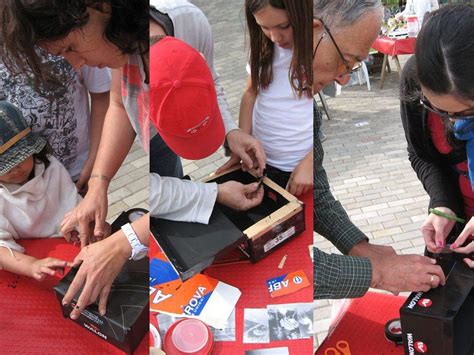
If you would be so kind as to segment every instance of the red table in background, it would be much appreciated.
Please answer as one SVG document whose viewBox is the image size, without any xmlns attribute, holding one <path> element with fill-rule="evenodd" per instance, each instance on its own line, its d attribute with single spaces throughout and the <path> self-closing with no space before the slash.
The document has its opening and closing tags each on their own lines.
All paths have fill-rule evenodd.
<svg viewBox="0 0 474 355">
<path fill-rule="evenodd" d="M 238 288 L 242 294 L 236 306 L 236 341 L 228 342 L 216 342 L 212 354 L 243 355 L 246 350 L 280 347 L 288 347 L 290 355 L 300 355 L 313 354 L 313 338 L 283 341 L 275 341 L 265 344 L 243 344 L 243 317 L 245 308 L 264 308 L 271 304 L 304 303 L 313 302 L 313 269 L 308 246 L 313 244 L 313 201 L 312 192 L 299 197 L 305 204 L 305 218 L 306 228 L 303 233 L 278 248 L 268 256 L 254 264 L 246 263 L 212 266 L 203 273 Z M 297 271 L 303 269 L 310 282 L 311 286 L 285 296 L 275 298 L 271 298 L 266 285 L 266 280 L 290 272 Z M 277 268 L 284 255 L 288 255 L 282 270 Z M 151 322 L 156 324 L 156 320 L 152 313 Z"/>
<path fill-rule="evenodd" d="M 336 320 L 334 329 L 328 336 L 318 349 L 315 355 L 323 355 L 336 353 L 328 349 L 336 348 L 336 344 L 340 341 L 345 341 L 349 344 L 350 350 L 353 355 L 387 355 L 391 354 L 396 355 L 403 355 L 404 351 L 402 345 L 396 345 L 385 338 L 385 333 L 384 329 L 387 322 L 392 319 L 399 318 L 399 310 L 405 300 L 405 297 L 398 297 L 390 295 L 369 292 L 364 297 L 352 300 L 346 311 L 340 315 L 339 321 Z"/>
<path fill-rule="evenodd" d="M 388 64 L 388 56 L 390 55 L 396 63 L 399 75 L 401 74 L 401 66 L 397 55 L 406 55 L 415 54 L 416 38 L 411 38 L 399 39 L 382 36 L 378 37 L 371 47 L 377 51 L 384 54 L 384 58 L 382 67 L 380 87 L 382 90 L 385 79 L 386 73 L 386 67 L 390 71 Z"/>
<path fill-rule="evenodd" d="M 82 328 L 72 321 L 63 317 L 59 303 L 55 296 L 53 288 L 60 280 L 60 276 L 48 277 L 42 282 L 38 282 L 31 278 L 0 271 L 0 353 L 19 354 L 35 353 L 44 354 L 122 354 L 125 353 L 95 335 Z M 62 238 L 20 240 L 20 244 L 25 247 L 28 254 L 40 258 L 44 258 L 49 256 L 72 261 L 79 251 L 79 247 L 69 244 Z M 148 336 L 145 336 L 135 353 L 136 354 L 149 354 Z"/>
</svg>

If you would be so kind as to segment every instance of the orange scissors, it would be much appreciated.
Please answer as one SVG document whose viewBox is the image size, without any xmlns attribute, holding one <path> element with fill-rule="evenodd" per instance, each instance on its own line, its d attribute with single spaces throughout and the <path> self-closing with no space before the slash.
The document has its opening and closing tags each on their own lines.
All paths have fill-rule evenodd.
<svg viewBox="0 0 474 355">
<path fill-rule="evenodd" d="M 335 348 L 333 347 L 327 348 L 325 351 L 325 355 L 350 355 L 352 354 L 348 342 L 344 340 L 342 340 L 337 342 Z"/>
</svg>

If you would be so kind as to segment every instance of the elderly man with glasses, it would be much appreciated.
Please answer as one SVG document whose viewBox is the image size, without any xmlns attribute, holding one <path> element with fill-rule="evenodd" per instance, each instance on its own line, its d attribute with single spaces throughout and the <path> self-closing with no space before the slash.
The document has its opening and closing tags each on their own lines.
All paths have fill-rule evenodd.
<svg viewBox="0 0 474 355">
<path fill-rule="evenodd" d="M 314 299 L 328 299 L 361 297 L 371 287 L 390 291 L 395 294 L 404 291 L 425 291 L 445 283 L 445 277 L 441 268 L 430 258 L 418 255 L 397 255 L 392 247 L 372 245 L 368 242 L 368 238 L 352 223 L 341 205 L 331 194 L 326 173 L 322 165 L 323 159 L 323 152 L 320 140 L 315 135 L 314 157 L 314 230 L 333 243 L 344 255 L 327 254 L 314 248 Z M 379 33 L 382 20 L 382 6 L 379 0 L 314 0 L 313 41 L 313 85 L 314 93 L 318 92 L 326 85 L 334 80 L 343 86 L 348 82 L 352 73 L 360 68 L 360 63 L 367 57 L 369 49 Z M 321 116 L 316 106 L 314 110 L 315 120 L 314 132 L 318 132 L 321 125 Z"/>
</svg>

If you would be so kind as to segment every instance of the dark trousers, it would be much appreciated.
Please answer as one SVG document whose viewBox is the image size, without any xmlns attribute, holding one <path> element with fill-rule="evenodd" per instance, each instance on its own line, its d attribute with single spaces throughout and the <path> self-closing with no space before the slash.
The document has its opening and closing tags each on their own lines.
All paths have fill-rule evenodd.
<svg viewBox="0 0 474 355">
<path fill-rule="evenodd" d="M 179 157 L 168 147 L 159 134 L 156 134 L 150 141 L 150 172 L 159 174 L 161 176 L 165 176 L 181 178 L 183 177 L 183 171 L 181 161 Z"/>
<path fill-rule="evenodd" d="M 291 175 L 291 172 L 286 172 L 274 167 L 267 164 L 266 167 L 267 177 L 268 177 L 273 181 L 283 188 L 285 189 L 289 179 Z"/>
</svg>

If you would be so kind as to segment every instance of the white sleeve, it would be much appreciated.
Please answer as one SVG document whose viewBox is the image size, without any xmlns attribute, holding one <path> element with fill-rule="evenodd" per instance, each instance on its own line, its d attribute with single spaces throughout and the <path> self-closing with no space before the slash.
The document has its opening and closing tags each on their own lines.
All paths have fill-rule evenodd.
<svg viewBox="0 0 474 355">
<path fill-rule="evenodd" d="M 102 93 L 110 91 L 111 83 L 111 70 L 108 68 L 96 68 L 83 65 L 79 71 L 80 76 L 83 81 L 85 86 L 89 92 L 94 93 Z"/>
<path fill-rule="evenodd" d="M 150 176 L 150 210 L 152 216 L 171 220 L 189 222 L 196 222 L 204 224 L 208 224 L 217 196 L 217 183 L 201 183 L 169 177 L 161 177 L 157 174 L 152 173 Z"/>
<path fill-rule="evenodd" d="M 13 227 L 9 221 L 4 217 L 0 215 L 0 247 L 4 247 L 9 248 L 18 252 L 23 253 L 25 249 L 15 241 L 14 237 L 13 237 L 16 233 Z"/>
</svg>

